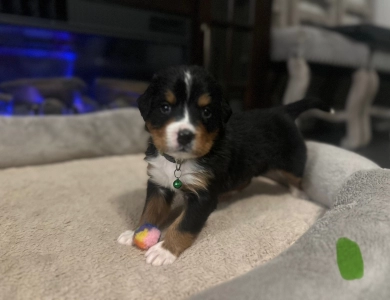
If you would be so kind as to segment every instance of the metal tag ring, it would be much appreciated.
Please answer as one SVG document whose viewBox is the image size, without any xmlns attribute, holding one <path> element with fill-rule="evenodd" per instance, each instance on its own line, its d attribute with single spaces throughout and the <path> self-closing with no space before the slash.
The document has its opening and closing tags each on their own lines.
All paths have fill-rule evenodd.
<svg viewBox="0 0 390 300">
<path fill-rule="evenodd" d="M 181 170 L 176 170 L 174 171 L 174 175 L 176 178 L 180 178 L 182 173 Z M 180 172 L 179 176 L 178 174 L 177 176 L 177 172 Z"/>
</svg>

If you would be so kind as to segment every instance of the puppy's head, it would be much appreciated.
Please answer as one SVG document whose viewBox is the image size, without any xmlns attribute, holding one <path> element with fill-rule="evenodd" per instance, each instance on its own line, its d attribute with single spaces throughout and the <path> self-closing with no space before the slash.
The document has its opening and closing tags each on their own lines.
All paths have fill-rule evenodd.
<svg viewBox="0 0 390 300">
<path fill-rule="evenodd" d="M 150 85 L 143 95 L 139 97 L 138 104 L 141 114 L 152 137 L 154 143 L 159 151 L 172 156 L 177 159 L 185 159 L 199 157 L 206 155 L 212 147 L 215 140 L 222 131 L 231 114 L 231 110 L 227 102 L 223 97 L 220 86 L 203 68 L 193 66 L 189 67 L 176 67 L 167 69 L 155 74 Z"/>
</svg>

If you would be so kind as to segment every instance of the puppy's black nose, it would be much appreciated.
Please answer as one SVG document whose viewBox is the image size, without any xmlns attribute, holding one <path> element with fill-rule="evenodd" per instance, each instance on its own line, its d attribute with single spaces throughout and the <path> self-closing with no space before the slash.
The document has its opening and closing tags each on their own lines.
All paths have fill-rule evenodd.
<svg viewBox="0 0 390 300">
<path fill-rule="evenodd" d="M 194 134 L 189 130 L 185 129 L 186 130 L 180 130 L 178 134 L 178 138 L 177 139 L 179 144 L 183 146 L 184 146 L 190 143 L 194 138 Z"/>
</svg>

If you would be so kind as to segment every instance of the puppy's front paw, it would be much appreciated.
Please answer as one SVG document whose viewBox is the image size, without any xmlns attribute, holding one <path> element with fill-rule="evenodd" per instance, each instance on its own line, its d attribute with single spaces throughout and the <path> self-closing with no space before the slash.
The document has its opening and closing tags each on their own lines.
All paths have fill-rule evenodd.
<svg viewBox="0 0 390 300">
<path fill-rule="evenodd" d="M 178 258 L 173 254 L 168 250 L 163 248 L 162 249 L 162 245 L 163 241 L 160 242 L 153 246 L 145 253 L 146 261 L 149 264 L 153 264 L 151 265 L 158 266 L 171 264 Z"/>
<path fill-rule="evenodd" d="M 129 230 L 124 232 L 118 237 L 117 242 L 120 244 L 131 246 L 133 242 L 134 231 Z"/>
</svg>

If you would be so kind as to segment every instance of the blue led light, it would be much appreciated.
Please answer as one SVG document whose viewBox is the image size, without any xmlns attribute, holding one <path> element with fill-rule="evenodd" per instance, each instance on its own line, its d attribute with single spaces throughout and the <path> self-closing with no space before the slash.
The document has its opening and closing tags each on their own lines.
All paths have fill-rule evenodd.
<svg viewBox="0 0 390 300">
<path fill-rule="evenodd" d="M 20 95 L 22 95 L 26 102 L 33 104 L 41 105 L 44 101 L 44 97 L 41 94 L 38 89 L 32 86 L 29 86 L 21 88 L 20 93 Z"/>
<path fill-rule="evenodd" d="M 74 73 L 74 60 L 69 60 L 67 63 L 65 74 L 65 77 L 73 77 Z"/>
<path fill-rule="evenodd" d="M 0 115 L 3 116 L 12 116 L 13 114 L 13 102 L 0 102 Z"/>
<path fill-rule="evenodd" d="M 6 47 L 0 46 L 0 55 L 18 56 L 22 56 L 38 58 L 60 59 L 72 61 L 76 60 L 77 56 L 76 53 L 70 52 L 66 52 L 54 51 L 38 49 L 15 48 L 11 47 Z"/>
<path fill-rule="evenodd" d="M 43 39 L 68 41 L 72 39 L 72 34 L 68 32 L 48 29 L 30 27 L 18 26 L 6 24 L 0 24 L 0 33 L 6 34 L 17 35 L 23 35 L 29 37 Z"/>
<path fill-rule="evenodd" d="M 10 116 L 13 115 L 13 102 L 9 103 L 8 102 L 5 113 L 6 116 Z"/>
<path fill-rule="evenodd" d="M 73 95 L 73 106 L 77 111 L 79 113 L 86 113 L 91 112 L 96 110 L 96 107 L 86 102 L 82 99 L 82 94 L 81 96 L 80 92 L 75 92 Z"/>
<path fill-rule="evenodd" d="M 22 32 L 27 36 L 44 39 L 69 41 L 73 35 L 69 34 L 71 33 L 52 30 L 41 29 L 33 28 L 29 28 L 25 29 L 22 29 Z"/>
</svg>

